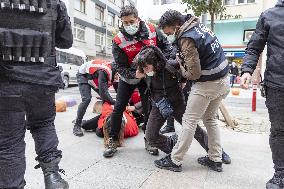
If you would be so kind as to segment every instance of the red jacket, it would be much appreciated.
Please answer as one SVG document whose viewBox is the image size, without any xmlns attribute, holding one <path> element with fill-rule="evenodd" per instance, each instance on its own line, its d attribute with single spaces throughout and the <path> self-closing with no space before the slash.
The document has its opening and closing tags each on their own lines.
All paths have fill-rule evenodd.
<svg viewBox="0 0 284 189">
<path fill-rule="evenodd" d="M 108 78 L 108 86 L 109 88 L 112 84 L 112 71 L 111 62 L 106 61 L 104 60 L 96 59 L 88 62 L 88 64 L 86 68 L 86 73 L 92 75 L 99 70 L 102 70 L 107 74 Z M 95 78 L 95 79 L 89 81 L 90 86 L 91 85 L 96 89 L 98 89 L 99 84 L 98 79 L 99 78 Z"/>
<path fill-rule="evenodd" d="M 120 32 L 115 36 L 114 41 L 126 54 L 128 56 L 128 60 L 129 64 L 132 64 L 133 60 L 135 57 L 140 51 L 144 45 L 152 45 L 156 46 L 157 45 L 156 32 L 154 25 L 151 24 L 151 23 L 147 23 L 146 26 L 149 32 L 149 39 L 147 39 L 140 41 L 133 40 L 131 41 L 127 41 L 123 34 Z"/>
<path fill-rule="evenodd" d="M 133 116 L 131 113 L 132 112 L 128 112 L 124 111 L 123 116 L 126 122 L 124 133 L 124 136 L 125 138 L 134 136 L 138 135 L 139 131 L 139 129 L 134 117 Z M 104 103 L 102 109 L 102 113 L 100 118 L 98 122 L 98 128 L 101 129 L 102 129 L 103 125 L 106 120 L 110 115 L 113 111 L 113 107 L 109 104 L 108 103 Z"/>
</svg>

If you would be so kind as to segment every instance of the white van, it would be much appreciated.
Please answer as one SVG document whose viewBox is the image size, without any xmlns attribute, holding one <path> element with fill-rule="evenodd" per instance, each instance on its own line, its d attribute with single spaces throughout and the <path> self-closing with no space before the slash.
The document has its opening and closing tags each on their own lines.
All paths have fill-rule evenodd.
<svg viewBox="0 0 284 189">
<path fill-rule="evenodd" d="M 65 85 L 65 88 L 68 88 L 69 84 L 77 84 L 77 82 L 76 75 L 78 71 L 80 66 L 85 63 L 86 59 L 86 57 L 85 53 L 81 50 L 72 47 L 69 49 L 60 49 L 56 48 L 56 54 L 57 62 L 58 66 L 61 66 L 63 70 L 62 73 L 62 78 Z"/>
</svg>

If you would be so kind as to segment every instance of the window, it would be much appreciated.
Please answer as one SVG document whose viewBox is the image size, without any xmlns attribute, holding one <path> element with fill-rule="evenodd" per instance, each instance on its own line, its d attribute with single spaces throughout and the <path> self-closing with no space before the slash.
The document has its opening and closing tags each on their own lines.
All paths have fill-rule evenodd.
<svg viewBox="0 0 284 189">
<path fill-rule="evenodd" d="M 224 0 L 224 5 L 233 5 L 244 4 L 255 3 L 255 0 Z"/>
<path fill-rule="evenodd" d="M 117 22 L 119 27 L 122 26 L 122 22 L 119 18 L 118 21 L 119 22 Z"/>
<path fill-rule="evenodd" d="M 153 0 L 153 5 L 159 5 L 159 0 Z"/>
<path fill-rule="evenodd" d="M 176 0 L 161 0 L 161 5 L 166 4 L 176 3 Z"/>
<path fill-rule="evenodd" d="M 226 5 L 235 5 L 235 0 L 225 0 L 224 3 Z"/>
<path fill-rule="evenodd" d="M 103 21 L 104 19 L 104 8 L 97 5 L 96 4 L 95 12 L 96 10 L 95 14 L 95 18 L 98 20 Z"/>
<path fill-rule="evenodd" d="M 115 15 L 114 14 L 109 12 L 108 15 L 108 25 L 113 26 L 114 28 L 115 20 Z"/>
<path fill-rule="evenodd" d="M 84 62 L 83 58 L 79 56 L 75 56 L 77 55 L 67 53 L 67 61 L 69 64 L 78 65 L 76 66 L 81 66 Z"/>
<path fill-rule="evenodd" d="M 85 41 L 85 26 L 84 26 L 74 23 L 73 34 L 75 39 L 82 41 Z"/>
<path fill-rule="evenodd" d="M 74 4 L 74 8 L 79 11 L 85 13 L 86 9 L 85 10 L 86 6 L 86 1 L 84 0 L 75 0 Z"/>
<path fill-rule="evenodd" d="M 56 52 L 56 57 L 57 63 L 65 63 L 63 64 L 67 63 L 67 56 L 66 58 L 67 54 L 65 52 L 57 51 Z"/>
<path fill-rule="evenodd" d="M 98 45 L 103 45 L 104 43 L 104 34 L 99 32 L 96 32 L 95 37 L 95 44 Z"/>
<path fill-rule="evenodd" d="M 112 38 L 113 37 L 109 36 L 107 38 L 107 47 L 110 48 L 112 47 Z"/>
</svg>

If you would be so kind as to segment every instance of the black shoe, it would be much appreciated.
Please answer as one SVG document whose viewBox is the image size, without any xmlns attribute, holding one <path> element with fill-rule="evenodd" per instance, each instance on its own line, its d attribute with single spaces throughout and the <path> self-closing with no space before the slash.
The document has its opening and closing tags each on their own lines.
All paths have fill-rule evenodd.
<svg viewBox="0 0 284 189">
<path fill-rule="evenodd" d="M 223 151 L 222 154 L 222 162 L 225 164 L 231 164 L 231 160 L 230 156 Z"/>
<path fill-rule="evenodd" d="M 171 135 L 169 138 L 168 137 L 170 145 L 171 149 L 171 151 L 176 144 L 178 140 L 178 135 L 176 134 Z"/>
<path fill-rule="evenodd" d="M 103 154 L 104 157 L 107 158 L 113 157 L 114 155 L 117 151 L 117 142 L 114 141 L 113 138 L 109 138 L 108 145 L 107 145 L 105 150 Z"/>
<path fill-rule="evenodd" d="M 204 156 L 206 157 L 202 157 L 198 158 L 198 163 L 204 166 L 206 166 L 213 170 L 217 172 L 221 172 L 223 171 L 222 166 L 222 162 L 215 162 L 211 160 L 210 160 L 208 156 Z"/>
<path fill-rule="evenodd" d="M 169 155 L 165 156 L 166 157 L 159 159 L 161 160 L 155 160 L 154 162 L 155 166 L 161 169 L 164 169 L 176 172 L 181 172 L 182 170 L 182 169 L 181 165 L 176 165 L 176 164 L 172 162 L 170 153 Z"/>
<path fill-rule="evenodd" d="M 37 168 L 41 167 L 42 171 L 43 171 L 44 177 L 45 189 L 68 189 L 69 187 L 68 183 L 63 179 L 62 179 L 60 174 L 58 173 L 60 172 L 64 173 L 64 171 L 59 169 L 59 167 L 58 165 L 61 159 L 62 158 L 58 158 L 48 163 L 40 162 L 39 161 L 39 165 L 35 167 Z"/>
<path fill-rule="evenodd" d="M 159 133 L 163 134 L 173 132 L 175 132 L 175 128 L 174 125 L 167 125 L 159 131 L 161 132 Z"/>
<path fill-rule="evenodd" d="M 269 180 L 266 184 L 266 189 L 284 189 L 284 171 L 276 171 L 272 179 Z"/>
<path fill-rule="evenodd" d="M 153 147 L 150 145 L 149 146 L 149 142 L 145 139 L 147 138 L 144 137 L 145 148 L 150 154 L 154 156 L 158 156 L 159 154 L 159 150 L 157 148 Z"/>
<path fill-rule="evenodd" d="M 80 137 L 84 136 L 83 132 L 80 125 L 79 124 L 75 124 L 73 130 L 73 134 L 76 136 Z"/>
</svg>

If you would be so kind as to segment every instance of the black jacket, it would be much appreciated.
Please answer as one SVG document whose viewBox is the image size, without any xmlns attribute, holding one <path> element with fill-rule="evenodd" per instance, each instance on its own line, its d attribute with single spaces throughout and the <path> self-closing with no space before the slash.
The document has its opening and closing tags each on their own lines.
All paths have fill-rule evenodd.
<svg viewBox="0 0 284 189">
<path fill-rule="evenodd" d="M 125 78 L 130 79 L 135 79 L 136 77 L 136 71 L 137 67 L 133 64 L 129 65 L 128 58 L 125 52 L 114 42 L 113 43 L 112 51 L 115 62 L 114 65 L 120 75 Z M 140 24 L 138 33 L 133 36 L 132 36 L 125 32 L 125 31 L 122 27 L 120 30 L 125 37 L 129 40 L 136 39 L 137 41 L 141 41 L 149 38 L 149 34 L 148 30 L 145 23 L 146 22 L 140 21 Z M 167 40 L 160 31 L 160 30 L 156 29 L 157 39 L 157 45 L 163 52 L 168 59 L 171 55 L 172 47 Z"/>
<path fill-rule="evenodd" d="M 238 76 L 239 74 L 239 70 L 237 66 L 233 67 L 232 65 L 230 68 L 230 74 L 235 75 L 233 76 Z"/>
<path fill-rule="evenodd" d="M 171 103 L 175 103 L 178 101 L 182 103 L 184 103 L 184 101 L 181 87 L 179 81 L 178 76 L 165 68 L 164 67 L 164 71 L 160 71 L 157 73 L 152 77 L 150 77 L 151 82 L 150 83 L 150 89 L 151 99 L 157 102 L 163 98 L 164 96 L 165 98 L 165 93 L 167 97 Z M 163 75 L 164 73 L 164 77 L 163 79 Z M 150 78 L 146 78 L 146 80 L 148 79 Z M 164 90 L 165 87 L 165 91 Z"/>
<path fill-rule="evenodd" d="M 256 67 L 259 57 L 267 43 L 267 63 L 264 78 L 265 85 L 272 88 L 284 89 L 284 2 L 281 0 L 279 0 L 275 7 L 269 9 L 262 13 L 259 19 L 257 24 L 256 29 L 249 42 L 246 50 L 246 54 L 244 58 L 244 63 L 242 67 L 242 73 L 248 72 L 252 74 Z"/>
<path fill-rule="evenodd" d="M 108 83 L 109 82 L 107 73 L 106 72 L 102 70 L 98 70 L 93 74 L 92 75 L 88 74 L 82 74 L 78 72 L 76 76 L 77 78 L 77 82 L 80 84 L 89 84 L 93 90 L 97 92 L 102 100 L 103 101 L 105 101 L 111 104 L 115 104 L 115 102 L 113 98 L 111 96 L 109 92 L 109 88 Z M 95 88 L 91 85 L 90 85 L 88 81 L 94 79 L 98 79 L 98 89 Z"/>
<path fill-rule="evenodd" d="M 98 77 L 98 84 L 99 82 L 98 90 L 95 91 L 100 95 L 100 96 L 105 103 L 105 101 L 113 105 L 115 104 L 115 102 L 113 98 L 111 96 L 109 92 L 108 81 L 108 77 L 107 73 L 103 72 L 105 71 L 100 70 L 96 72 L 97 76 L 95 77 Z"/>
<path fill-rule="evenodd" d="M 17 80 L 30 83 L 44 85 L 59 87 L 64 87 L 61 76 L 61 72 L 57 66 L 56 60 L 55 47 L 62 48 L 70 48 L 73 42 L 73 38 L 71 24 L 66 8 L 65 4 L 59 0 L 52 0 L 57 2 L 57 19 L 54 25 L 55 27 L 52 32 L 54 36 L 55 41 L 52 42 L 52 47 L 51 54 L 47 59 L 46 57 L 45 63 L 22 63 L 16 62 L 4 63 L 0 61 L 0 77 L 7 77 L 13 80 Z M 38 23 L 34 23 L 35 25 Z"/>
</svg>

